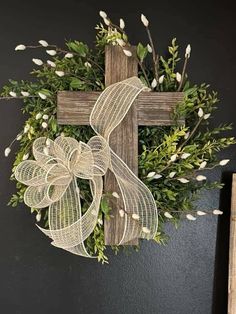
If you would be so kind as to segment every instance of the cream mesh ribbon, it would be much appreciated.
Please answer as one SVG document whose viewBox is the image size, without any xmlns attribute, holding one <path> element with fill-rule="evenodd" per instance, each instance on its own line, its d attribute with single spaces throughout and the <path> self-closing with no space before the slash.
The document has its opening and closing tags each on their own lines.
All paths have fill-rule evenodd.
<svg viewBox="0 0 236 314">
<path fill-rule="evenodd" d="M 45 229 L 38 226 L 40 230 L 53 240 L 53 245 L 75 254 L 87 257 L 92 257 L 85 248 L 84 242 L 93 231 L 97 223 L 98 215 L 103 188 L 103 177 L 109 168 L 113 173 L 118 184 L 123 201 L 125 214 L 123 220 L 123 234 L 119 244 L 123 244 L 137 237 L 149 239 L 154 238 L 158 224 L 158 215 L 154 199 L 149 189 L 109 147 L 109 136 L 114 129 L 124 118 L 135 99 L 142 90 L 146 89 L 140 80 L 135 76 L 108 87 L 103 91 L 95 104 L 90 116 L 90 124 L 97 135 L 92 137 L 87 144 L 69 137 L 59 137 L 54 140 L 47 140 L 43 137 L 36 139 L 33 144 L 33 153 L 35 160 L 22 161 L 15 170 L 15 176 L 17 180 L 28 186 L 24 195 L 24 203 L 30 207 L 37 208 L 49 207 L 48 217 L 49 229 Z M 93 200 L 86 212 L 82 215 L 80 199 L 80 192 L 77 182 L 77 178 L 88 179 L 90 183 L 91 192 Z M 132 214 L 138 215 L 138 221 L 132 218 Z"/>
</svg>

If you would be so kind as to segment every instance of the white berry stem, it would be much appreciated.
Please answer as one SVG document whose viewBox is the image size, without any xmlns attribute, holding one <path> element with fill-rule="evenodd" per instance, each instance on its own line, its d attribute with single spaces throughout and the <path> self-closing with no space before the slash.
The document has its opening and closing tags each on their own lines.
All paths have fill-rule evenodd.
<svg viewBox="0 0 236 314">
<path fill-rule="evenodd" d="M 181 74 L 181 78 L 177 91 L 180 91 L 183 85 L 183 84 L 185 77 L 186 70 L 188 61 L 189 58 L 186 56 L 185 59 L 182 72 Z"/>
</svg>

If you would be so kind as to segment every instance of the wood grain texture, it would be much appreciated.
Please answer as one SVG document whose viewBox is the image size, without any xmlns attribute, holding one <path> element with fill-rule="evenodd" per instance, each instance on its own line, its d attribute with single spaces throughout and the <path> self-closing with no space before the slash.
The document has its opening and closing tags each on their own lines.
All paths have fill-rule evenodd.
<svg viewBox="0 0 236 314">
<path fill-rule="evenodd" d="M 135 106 L 132 106 L 123 120 L 115 129 L 110 136 L 110 146 L 115 153 L 123 160 L 136 175 L 138 174 L 138 133 L 137 114 Z M 105 52 L 105 85 L 107 86 L 138 74 L 138 67 L 135 58 L 125 56 L 122 50 L 119 46 L 107 46 Z M 120 217 L 119 213 L 119 209 L 124 208 L 122 198 L 117 199 L 113 198 L 111 205 L 112 209 L 111 214 L 112 218 L 105 220 L 104 228 L 105 236 L 105 245 L 111 245 L 118 244 L 122 238 L 123 232 L 123 218 Z M 113 174 L 109 170 L 105 177 L 105 191 L 110 192 L 116 192 L 121 195 L 118 185 Z M 133 245 L 138 245 L 138 239 L 135 239 L 126 244 Z M 132 48 L 133 52 L 135 49 L 133 46 Z"/>
<path fill-rule="evenodd" d="M 229 272 L 228 293 L 228 314 L 236 314 L 236 174 L 233 174 L 232 185 L 231 207 L 230 226 L 230 238 L 229 257 Z"/>
<path fill-rule="evenodd" d="M 175 106 L 182 101 L 184 96 L 182 92 L 141 92 L 133 105 L 136 106 L 138 125 L 169 125 L 173 124 L 173 120 L 171 118 L 171 114 Z M 89 118 L 93 107 L 100 93 L 101 92 L 71 92 L 63 91 L 58 93 L 57 108 L 57 119 L 59 124 L 82 125 L 89 125 Z"/>
</svg>

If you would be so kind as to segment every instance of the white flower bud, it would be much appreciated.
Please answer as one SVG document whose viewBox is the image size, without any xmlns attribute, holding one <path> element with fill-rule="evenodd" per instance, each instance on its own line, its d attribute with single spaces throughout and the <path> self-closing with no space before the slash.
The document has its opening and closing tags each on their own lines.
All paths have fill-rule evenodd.
<svg viewBox="0 0 236 314">
<path fill-rule="evenodd" d="M 142 22 L 145 27 L 148 27 L 149 23 L 149 22 L 145 15 L 141 14 L 141 20 Z"/>
<path fill-rule="evenodd" d="M 29 155 L 29 153 L 27 153 L 23 155 L 22 160 L 24 161 L 28 159 Z"/>
<path fill-rule="evenodd" d="M 188 214 L 187 213 L 186 218 L 191 221 L 195 221 L 196 219 L 196 217 L 192 216 L 194 215 Z"/>
<path fill-rule="evenodd" d="M 216 215 L 222 215 L 223 213 L 224 212 L 217 209 L 213 211 L 213 214 Z"/>
<path fill-rule="evenodd" d="M 185 184 L 189 182 L 189 180 L 185 178 L 178 178 L 178 181 Z"/>
<path fill-rule="evenodd" d="M 184 153 L 181 155 L 181 159 L 186 159 L 190 156 L 192 155 L 189 153 Z"/>
<path fill-rule="evenodd" d="M 55 56 L 57 54 L 56 50 L 46 50 L 46 53 L 50 55 L 51 56 Z"/>
<path fill-rule="evenodd" d="M 177 154 L 173 154 L 175 155 L 172 155 L 170 159 L 172 162 L 176 161 L 177 157 Z"/>
<path fill-rule="evenodd" d="M 118 44 L 118 45 L 122 47 L 126 45 L 125 41 L 123 39 L 117 38 L 116 40 Z"/>
<path fill-rule="evenodd" d="M 66 53 L 65 56 L 65 58 L 73 58 L 75 56 L 71 53 Z"/>
<path fill-rule="evenodd" d="M 180 84 L 182 76 L 181 75 L 178 71 L 176 74 L 176 78 L 177 82 L 179 82 Z"/>
<path fill-rule="evenodd" d="M 203 117 L 204 113 L 202 108 L 199 108 L 198 113 L 198 115 L 200 118 Z"/>
<path fill-rule="evenodd" d="M 120 28 L 123 29 L 125 28 L 125 23 L 123 19 L 121 17 L 120 22 Z"/>
<path fill-rule="evenodd" d="M 45 120 L 48 120 L 49 116 L 46 114 L 44 114 L 42 118 Z"/>
<path fill-rule="evenodd" d="M 28 124 L 26 124 L 24 128 L 24 133 L 27 133 L 30 129 L 30 125 Z"/>
<path fill-rule="evenodd" d="M 107 16 L 106 12 L 102 11 L 100 11 L 99 14 L 103 19 L 107 18 Z"/>
<path fill-rule="evenodd" d="M 47 128 L 48 124 L 45 122 L 44 122 L 40 125 L 44 128 Z"/>
<path fill-rule="evenodd" d="M 5 157 L 8 157 L 11 151 L 11 148 L 9 147 L 7 147 L 4 152 Z"/>
<path fill-rule="evenodd" d="M 141 219 L 139 218 L 141 217 L 137 214 L 132 214 L 132 219 L 137 220 Z"/>
<path fill-rule="evenodd" d="M 121 218 L 123 218 L 125 213 L 124 210 L 120 209 L 122 210 L 119 210 L 119 214 Z"/>
<path fill-rule="evenodd" d="M 198 210 L 197 213 L 198 216 L 202 216 L 206 215 L 206 212 L 205 212 Z"/>
<path fill-rule="evenodd" d="M 39 120 L 42 116 L 42 114 L 41 113 L 37 113 L 35 117 L 36 120 Z"/>
<path fill-rule="evenodd" d="M 22 134 L 18 134 L 16 138 L 17 141 L 20 141 L 22 138 Z"/>
<path fill-rule="evenodd" d="M 164 80 L 164 75 L 163 75 L 159 77 L 159 84 L 162 84 Z"/>
<path fill-rule="evenodd" d="M 15 51 L 25 50 L 26 48 L 26 46 L 22 44 L 19 45 L 18 44 L 15 48 Z"/>
<path fill-rule="evenodd" d="M 156 173 L 154 172 L 149 172 L 147 176 L 147 178 L 149 178 L 153 177 Z"/>
<path fill-rule="evenodd" d="M 203 181 L 207 179 L 207 177 L 202 175 L 198 175 L 196 178 L 196 180 L 200 182 L 201 181 Z"/>
<path fill-rule="evenodd" d="M 119 197 L 120 199 L 120 197 L 117 192 L 113 192 L 112 195 L 114 197 L 118 199 Z"/>
<path fill-rule="evenodd" d="M 169 176 L 171 178 L 173 178 L 176 174 L 176 172 L 174 171 L 170 173 Z"/>
<path fill-rule="evenodd" d="M 52 67 L 56 67 L 56 65 L 53 61 L 49 60 L 47 60 L 47 64 L 51 66 Z"/>
<path fill-rule="evenodd" d="M 58 77 L 63 77 L 65 75 L 64 71 L 55 71 L 56 75 L 60 76 Z"/>
<path fill-rule="evenodd" d="M 36 221 L 39 222 L 40 222 L 41 218 L 41 212 L 38 212 L 36 216 Z"/>
<path fill-rule="evenodd" d="M 219 163 L 220 166 L 225 166 L 227 164 L 229 164 L 227 163 L 231 160 L 229 159 L 223 159 L 225 160 L 221 160 Z"/>
<path fill-rule="evenodd" d="M 153 177 L 153 179 L 159 179 L 163 176 L 160 174 L 155 174 Z"/>
<path fill-rule="evenodd" d="M 200 164 L 199 169 L 202 169 L 206 167 L 207 163 L 208 162 L 204 161 Z"/>
<path fill-rule="evenodd" d="M 144 233 L 149 234 L 150 232 L 150 231 L 147 227 L 143 227 L 142 230 Z"/>
<path fill-rule="evenodd" d="M 39 44 L 43 46 L 43 47 L 47 47 L 48 45 L 48 43 L 44 40 L 39 40 L 39 42 L 38 40 Z"/>
<path fill-rule="evenodd" d="M 10 90 L 9 95 L 13 97 L 17 97 L 17 94 L 15 92 L 11 91 Z"/>
<path fill-rule="evenodd" d="M 23 91 L 21 91 L 22 96 L 27 97 L 30 95 L 29 92 Z"/>
<path fill-rule="evenodd" d="M 164 215 L 166 218 L 171 219 L 174 217 L 168 212 L 165 212 Z"/>
<path fill-rule="evenodd" d="M 191 51 L 191 47 L 190 44 L 188 44 L 185 51 L 185 58 L 190 58 Z"/>
<path fill-rule="evenodd" d="M 105 25 L 109 26 L 110 24 L 110 20 L 107 18 L 102 19 L 104 20 Z"/>
<path fill-rule="evenodd" d="M 98 223 L 101 225 L 103 225 L 103 221 L 100 217 L 98 220 Z"/>
<path fill-rule="evenodd" d="M 185 141 L 187 138 L 188 140 L 188 138 L 190 134 L 190 132 L 186 132 L 184 136 Z"/>
<path fill-rule="evenodd" d="M 152 89 L 153 89 L 157 86 L 157 82 L 155 78 L 154 78 L 151 84 Z"/>
<path fill-rule="evenodd" d="M 204 114 L 204 117 L 203 115 L 204 120 L 207 120 L 210 116 L 211 114 L 209 112 L 208 114 Z"/>
<path fill-rule="evenodd" d="M 123 49 L 124 54 L 128 57 L 131 57 L 132 56 L 132 52 L 126 49 Z"/>
<path fill-rule="evenodd" d="M 38 92 L 39 97 L 44 100 L 48 97 L 44 94 L 40 92 Z"/>
<path fill-rule="evenodd" d="M 147 49 L 149 53 L 152 53 L 152 48 L 149 43 L 148 45 L 147 43 Z"/>
<path fill-rule="evenodd" d="M 40 59 L 33 58 L 32 60 L 33 62 L 34 63 L 39 66 L 43 65 L 43 61 Z"/>
<path fill-rule="evenodd" d="M 86 61 L 84 64 L 86 66 L 84 67 L 91 68 L 91 64 L 90 63 Z"/>
</svg>

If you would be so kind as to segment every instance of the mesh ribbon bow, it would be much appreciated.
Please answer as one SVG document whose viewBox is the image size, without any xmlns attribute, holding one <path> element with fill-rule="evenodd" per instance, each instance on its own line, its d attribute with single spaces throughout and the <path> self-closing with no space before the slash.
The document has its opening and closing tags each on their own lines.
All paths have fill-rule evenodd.
<svg viewBox="0 0 236 314">
<path fill-rule="evenodd" d="M 97 135 L 92 137 L 87 144 L 69 137 L 59 137 L 52 141 L 42 137 L 35 140 L 33 144 L 33 153 L 35 160 L 22 161 L 15 170 L 15 176 L 17 180 L 28 186 L 24 195 L 24 203 L 30 207 L 37 208 L 49 207 L 48 215 L 49 229 L 38 228 L 53 240 L 52 244 L 75 254 L 88 257 L 92 257 L 86 250 L 84 243 L 96 226 L 103 188 L 103 177 L 109 168 L 113 173 L 118 184 L 122 198 L 125 214 L 123 220 L 123 233 L 119 244 L 123 244 L 138 237 L 150 239 L 154 237 L 157 229 L 158 221 L 157 209 L 152 194 L 146 186 L 112 150 L 109 146 L 109 136 L 114 129 L 123 119 L 137 96 L 145 87 L 136 76 L 110 86 L 103 91 L 96 102 L 90 116 L 90 124 Z M 93 199 L 86 212 L 82 215 L 80 200 L 80 192 L 77 182 L 77 178 L 88 179 L 90 183 L 91 192 Z M 132 218 L 132 214 L 136 214 L 138 221 Z"/>
</svg>

